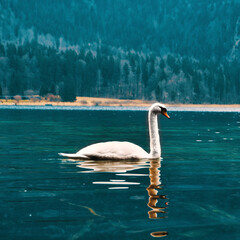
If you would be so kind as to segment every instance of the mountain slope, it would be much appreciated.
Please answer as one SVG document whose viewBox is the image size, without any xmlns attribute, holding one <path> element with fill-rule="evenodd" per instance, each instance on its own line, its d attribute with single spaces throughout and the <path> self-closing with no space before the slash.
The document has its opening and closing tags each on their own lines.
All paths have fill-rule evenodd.
<svg viewBox="0 0 240 240">
<path fill-rule="evenodd" d="M 158 52 L 169 52 L 201 58 L 215 57 L 220 58 L 229 54 L 234 44 L 234 34 L 240 10 L 240 2 L 235 0 L 203 0 L 199 1 L 181 0 L 163 0 L 159 1 L 151 0 L 140 1 L 134 0 L 87 0 L 83 1 L 71 0 L 43 0 L 39 1 L 31 0 L 9 0 L 7 1 L 2 1 L 2 8 L 11 11 L 14 16 L 14 32 L 16 39 L 19 34 L 18 29 L 34 29 L 35 35 L 42 34 L 50 34 L 57 40 L 62 37 L 72 44 L 77 44 L 81 45 L 84 43 L 101 42 L 108 45 L 130 49 L 141 50 L 149 49 Z"/>
<path fill-rule="evenodd" d="M 159 1 L 151 0 L 140 1 L 134 0 L 86 0 L 82 1 L 74 0 L 0 0 L 0 95 L 23 95 L 30 90 L 37 94 L 44 96 L 48 94 L 60 94 L 63 100 L 74 100 L 76 95 L 127 98 L 135 98 L 156 99 L 169 102 L 200 103 L 239 103 L 240 97 L 240 0 L 203 0 L 199 1 L 181 0 L 163 0 Z"/>
</svg>

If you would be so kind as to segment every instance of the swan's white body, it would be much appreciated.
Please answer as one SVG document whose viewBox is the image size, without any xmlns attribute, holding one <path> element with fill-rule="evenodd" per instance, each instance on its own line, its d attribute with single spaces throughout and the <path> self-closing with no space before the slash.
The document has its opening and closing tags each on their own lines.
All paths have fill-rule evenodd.
<svg viewBox="0 0 240 240">
<path fill-rule="evenodd" d="M 73 154 L 59 153 L 59 155 L 70 158 L 85 159 L 115 159 L 119 160 L 130 159 L 153 159 L 160 158 L 161 154 L 160 138 L 159 137 L 158 127 L 157 114 L 161 113 L 169 118 L 166 112 L 166 108 L 163 104 L 155 103 L 150 107 L 148 115 L 149 130 L 150 140 L 150 153 L 148 153 L 143 149 L 137 145 L 129 142 L 123 142 L 115 141 L 98 143 L 90 145 L 78 151 L 77 153 Z"/>
<path fill-rule="evenodd" d="M 66 154 L 62 153 L 59 155 L 72 158 L 76 158 L 99 159 L 138 159 L 149 158 L 149 154 L 147 152 L 137 145 L 129 142 L 109 141 L 110 142 L 105 142 L 93 144 L 86 147 L 82 149 L 75 154 Z"/>
</svg>

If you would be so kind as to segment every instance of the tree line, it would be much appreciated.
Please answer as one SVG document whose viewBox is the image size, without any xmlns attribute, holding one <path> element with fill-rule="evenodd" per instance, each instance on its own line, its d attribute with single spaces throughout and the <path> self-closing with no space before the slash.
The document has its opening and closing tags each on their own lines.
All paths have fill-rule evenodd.
<svg viewBox="0 0 240 240">
<path fill-rule="evenodd" d="M 132 51 L 125 51 L 119 48 L 110 47 L 102 44 L 91 46 L 82 46 L 78 52 L 70 49 L 63 51 L 41 45 L 34 41 L 30 42 L 26 42 L 22 45 L 16 45 L 11 43 L 5 44 L 0 43 L 0 95 L 26 95 L 30 91 L 37 95 L 44 96 L 49 94 L 60 95 L 62 101 L 74 101 L 77 96 L 86 96 L 111 97 L 115 98 L 156 100 L 165 102 L 194 103 L 240 103 L 240 72 L 239 63 L 235 60 L 226 60 L 219 62 L 215 60 L 197 60 L 191 57 L 184 57 L 174 54 L 158 55 L 154 53 L 145 54 L 141 52 Z"/>
</svg>

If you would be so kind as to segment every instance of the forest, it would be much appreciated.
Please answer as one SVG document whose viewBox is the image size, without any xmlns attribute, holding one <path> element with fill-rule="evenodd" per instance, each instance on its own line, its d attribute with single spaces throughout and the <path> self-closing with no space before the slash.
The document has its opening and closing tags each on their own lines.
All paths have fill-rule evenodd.
<svg viewBox="0 0 240 240">
<path fill-rule="evenodd" d="M 93 96 L 132 99 L 144 99 L 151 100 L 156 99 L 163 102 L 196 103 L 240 103 L 240 1 L 217 1 L 203 0 L 198 2 L 185 0 L 156 1 L 150 0 L 141 2 L 132 0 L 128 1 L 90 0 L 83 1 L 49 0 L 38 1 L 28 0 L 0 0 L 0 96 L 33 95 L 47 96 L 48 94 L 59 95 L 63 101 L 74 101 L 77 96 Z"/>
</svg>

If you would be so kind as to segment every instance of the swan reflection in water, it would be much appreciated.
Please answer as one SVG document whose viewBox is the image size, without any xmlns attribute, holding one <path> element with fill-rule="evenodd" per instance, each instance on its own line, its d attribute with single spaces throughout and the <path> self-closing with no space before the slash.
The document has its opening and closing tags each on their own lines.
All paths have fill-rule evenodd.
<svg viewBox="0 0 240 240">
<path fill-rule="evenodd" d="M 151 210 L 148 211 L 148 215 L 149 219 L 162 219 L 167 217 L 168 200 L 166 195 L 161 194 L 162 186 L 160 178 L 160 174 L 161 160 L 159 159 L 150 160 L 146 159 L 132 160 L 113 160 L 115 161 L 107 160 L 85 160 L 67 159 L 66 161 L 73 161 L 77 164 L 76 166 L 83 169 L 82 173 L 97 173 L 102 172 L 115 173 L 122 176 L 147 176 L 147 174 L 143 174 L 129 173 L 129 171 L 138 170 L 144 168 L 149 168 L 149 172 L 150 184 L 146 189 L 149 197 L 147 205 Z M 109 189 L 124 189 L 128 188 L 127 185 L 136 185 L 141 183 L 127 182 L 123 180 L 115 180 L 117 181 L 110 180 L 112 181 L 98 182 L 93 182 L 93 184 L 99 184 L 116 185 L 119 187 L 109 187 Z M 159 231 L 157 232 L 152 232 L 151 235 L 153 237 L 164 237 L 168 235 L 168 231 Z"/>
<path fill-rule="evenodd" d="M 168 200 L 166 195 L 164 195 L 160 194 L 160 193 L 162 189 L 162 185 L 160 179 L 160 171 L 161 163 L 159 159 L 155 159 L 157 160 L 151 160 L 150 163 L 149 172 L 150 184 L 148 188 L 147 189 L 149 197 L 148 206 L 152 209 L 148 213 L 150 219 L 157 219 L 166 218 L 167 216 L 166 210 L 168 207 Z M 168 231 L 158 231 L 160 232 L 155 232 L 151 233 L 151 236 L 156 237 L 163 237 L 168 235 Z M 161 206 L 157 206 L 158 201 L 159 203 L 160 201 Z"/>
<path fill-rule="evenodd" d="M 88 169 L 88 171 L 83 171 L 86 173 L 102 172 L 117 173 L 125 173 L 129 171 L 135 170 L 143 168 L 147 168 L 149 165 L 146 159 L 143 159 L 139 160 L 113 160 L 86 160 L 78 162 L 77 167 Z"/>
</svg>

